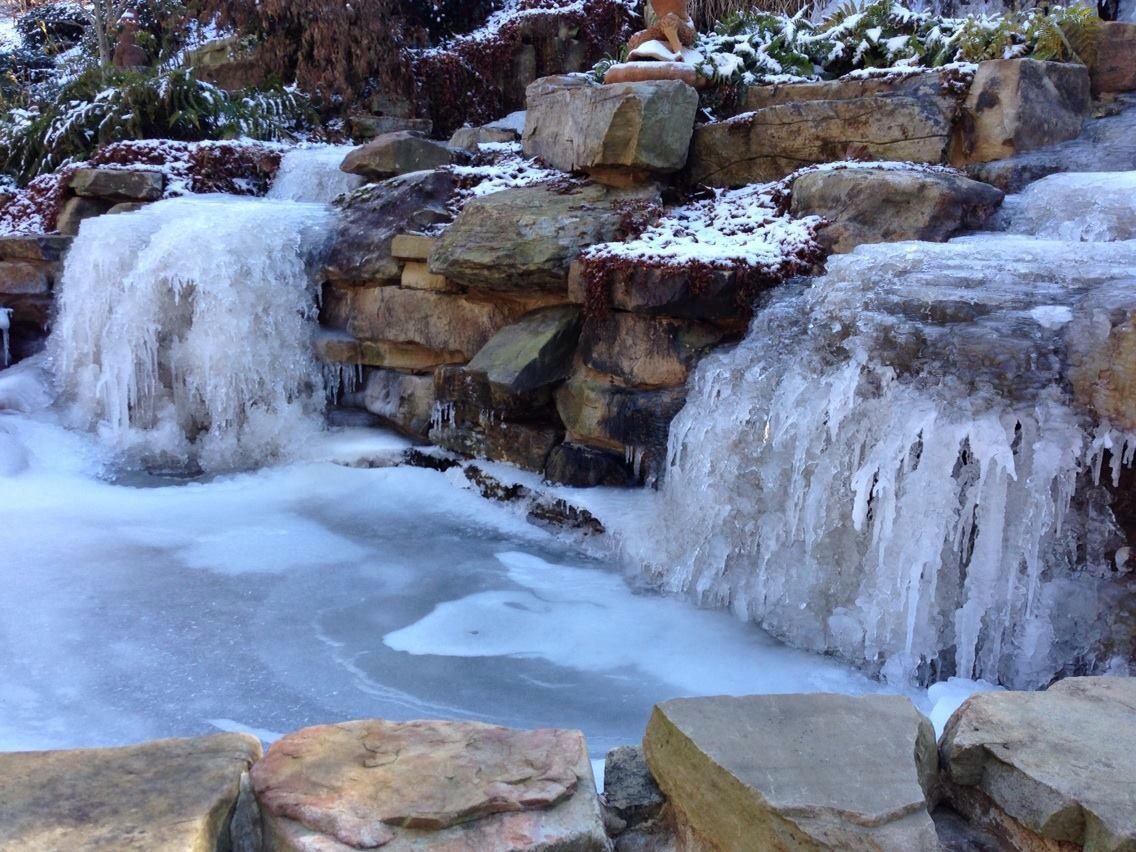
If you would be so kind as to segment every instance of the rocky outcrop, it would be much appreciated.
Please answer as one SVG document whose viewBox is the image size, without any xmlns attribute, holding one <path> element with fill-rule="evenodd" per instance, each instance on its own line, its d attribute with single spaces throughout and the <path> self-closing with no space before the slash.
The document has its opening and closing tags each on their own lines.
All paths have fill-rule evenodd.
<svg viewBox="0 0 1136 852">
<path fill-rule="evenodd" d="M 234 819 L 234 810 L 243 816 L 251 803 L 239 801 L 242 777 L 261 755 L 260 741 L 247 735 L 224 734 L 194 739 L 156 741 L 126 748 L 0 754 L 0 851 L 19 852 L 30 850 L 84 850 L 88 852 L 172 852 L 227 849 L 255 852 L 254 827 L 245 819 Z"/>
<path fill-rule="evenodd" d="M 980 63 L 963 107 L 962 115 L 951 151 L 951 163 L 961 166 L 1003 159 L 1075 138 L 1080 135 L 1085 120 L 1089 115 L 1091 99 L 1089 73 L 1085 66 L 1032 60 L 997 60 Z"/>
<path fill-rule="evenodd" d="M 845 253 L 862 244 L 911 240 L 942 242 L 964 229 L 979 228 L 1002 201 L 1003 193 L 993 187 L 958 175 L 927 171 L 848 168 L 805 173 L 792 183 L 792 212 L 794 216 L 819 215 L 829 222 L 820 232 L 820 240 L 830 252 Z"/>
<path fill-rule="evenodd" d="M 821 694 L 680 699 L 656 705 L 643 742 L 648 766 L 676 815 L 680 832 L 693 835 L 694 847 L 759 852 L 772 849 L 919 850 L 934 852 L 940 848 L 926 802 L 936 778 L 937 758 L 933 727 L 906 699 L 894 696 L 847 696 Z"/>
<path fill-rule="evenodd" d="M 401 278 L 402 266 L 392 254 L 391 244 L 395 236 L 409 230 L 422 229 L 449 220 L 450 216 L 447 206 L 456 189 L 456 183 L 452 175 L 441 171 L 427 171 L 403 175 L 356 191 L 340 201 L 341 212 L 332 238 L 330 251 L 325 263 L 325 277 L 331 281 L 360 282 L 396 282 Z"/>
<path fill-rule="evenodd" d="M 942 738 L 941 753 L 948 797 L 956 809 L 976 823 L 1002 836 L 1016 849 L 1058 850 L 1083 848 L 1087 852 L 1114 852 L 1136 848 L 1136 781 L 1130 756 L 1136 752 L 1136 678 L 1069 678 L 1040 693 L 984 693 L 972 697 L 953 715 Z"/>
<path fill-rule="evenodd" d="M 569 264 L 585 247 L 617 238 L 629 205 L 659 203 L 657 189 L 617 190 L 591 184 L 566 188 L 536 186 L 507 190 L 471 200 L 442 236 L 430 256 L 429 270 L 470 288 L 503 291 L 565 291 Z"/>
<path fill-rule="evenodd" d="M 556 730 L 518 731 L 469 722 L 421 722 L 395 723 L 375 720 L 311 728 L 281 738 L 252 770 L 252 782 L 262 811 L 266 843 L 277 852 L 309 852 L 314 849 L 476 849 L 598 852 L 608 848 L 583 737 L 579 732 Z"/>
<path fill-rule="evenodd" d="M 563 171 L 587 171 L 601 179 L 632 178 L 654 172 L 671 173 L 685 166 L 699 97 L 693 88 L 679 81 L 657 81 L 599 86 L 585 77 L 550 77 L 533 82 L 527 93 L 528 108 L 523 141 L 525 153 Z"/>
<path fill-rule="evenodd" d="M 68 183 L 69 187 L 77 196 L 95 198 L 106 201 L 119 202 L 155 201 L 161 198 L 164 189 L 165 179 L 160 171 L 95 168 L 76 170 Z"/>
<path fill-rule="evenodd" d="M 455 154 L 449 146 L 429 139 L 410 130 L 383 134 L 348 154 L 341 166 L 342 171 L 360 176 L 369 181 L 380 181 L 400 175 L 433 169 L 452 163 Z"/>
<path fill-rule="evenodd" d="M 1095 53 L 1089 65 L 1091 87 L 1094 95 L 1136 91 L 1136 23 L 1116 22 L 1104 22 L 1100 25 L 1096 38 Z"/>
<path fill-rule="evenodd" d="M 937 97 L 896 95 L 862 100 L 840 100 L 794 101 L 766 107 L 726 120 L 699 125 L 694 133 L 687 172 L 690 183 L 717 186 L 734 186 L 778 180 L 804 165 L 837 161 L 853 157 L 863 159 L 939 163 L 946 160 L 954 117 L 950 101 Z"/>
<path fill-rule="evenodd" d="M 40 350 L 50 329 L 54 289 L 62 274 L 62 261 L 73 240 L 63 236 L 14 236 L 0 238 L 0 308 L 11 310 L 10 347 L 12 360 L 19 360 Z"/>
</svg>

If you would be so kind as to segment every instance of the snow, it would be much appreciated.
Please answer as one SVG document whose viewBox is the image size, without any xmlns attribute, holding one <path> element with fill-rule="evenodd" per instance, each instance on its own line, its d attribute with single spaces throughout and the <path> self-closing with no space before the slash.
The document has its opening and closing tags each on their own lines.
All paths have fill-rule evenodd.
<svg viewBox="0 0 1136 852">
<path fill-rule="evenodd" d="M 451 166 L 445 167 L 461 180 L 464 187 L 459 193 L 461 201 L 502 191 L 507 189 L 525 187 L 565 178 L 565 173 L 542 166 L 536 161 L 522 157 L 520 143 L 494 143 L 479 146 L 480 153 L 490 155 L 491 162 L 485 164 L 468 166 Z"/>
<path fill-rule="evenodd" d="M 485 125 L 486 127 L 496 129 L 511 130 L 515 132 L 519 135 L 523 134 L 525 125 L 527 112 L 523 110 L 511 113 L 503 118 Z"/>
</svg>

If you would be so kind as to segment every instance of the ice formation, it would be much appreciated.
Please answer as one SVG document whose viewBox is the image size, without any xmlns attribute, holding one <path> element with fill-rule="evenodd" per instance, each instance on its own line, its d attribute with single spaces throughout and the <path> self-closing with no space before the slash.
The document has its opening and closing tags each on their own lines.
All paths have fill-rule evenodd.
<svg viewBox="0 0 1136 852">
<path fill-rule="evenodd" d="M 1008 232 L 1069 241 L 1111 241 L 1136 239 L 1136 172 L 1102 172 L 1061 174 L 1050 176 L 1030 185 L 1019 194 L 1007 198 L 999 217 Z"/>
<path fill-rule="evenodd" d="M 364 184 L 361 177 L 341 171 L 340 166 L 348 154 L 354 150 L 353 146 L 315 146 L 293 149 L 284 154 L 278 172 L 268 193 L 268 198 L 278 200 L 331 203 L 340 195 L 354 190 Z"/>
<path fill-rule="evenodd" d="M 324 242 L 332 218 L 324 205 L 218 196 L 196 196 L 160 202 L 130 214 L 101 217 L 85 223 L 66 260 L 51 353 L 73 426 L 97 429 L 110 446 L 150 465 L 217 470 L 261 464 L 279 455 L 319 427 L 324 391 L 311 348 L 317 297 L 307 267 Z"/>
<path fill-rule="evenodd" d="M 1135 311 L 1136 242 L 1070 243 L 1016 235 L 979 235 L 944 244 L 908 243 L 867 246 L 830 261 L 827 277 L 779 297 L 757 316 L 746 342 L 703 361 L 693 381 L 687 406 L 672 425 L 669 464 L 657 525 L 632 546 L 659 587 L 691 594 L 702 604 L 727 606 L 799 647 L 831 652 L 880 670 L 889 681 L 934 680 L 953 675 L 1033 688 L 1074 667 L 1098 668 L 1106 662 L 1115 625 L 1103 624 L 1120 542 L 1105 491 L 1091 482 L 1106 454 L 1114 477 L 1133 444 L 1116 424 L 1097 423 L 1071 399 L 1070 376 L 1108 336 L 1115 318 Z M 1103 235 L 1086 212 L 1072 227 L 1085 237 Z"/>
<path fill-rule="evenodd" d="M 0 368 L 8 367 L 11 363 L 10 342 L 11 317 L 14 312 L 12 309 L 0 307 Z"/>
</svg>

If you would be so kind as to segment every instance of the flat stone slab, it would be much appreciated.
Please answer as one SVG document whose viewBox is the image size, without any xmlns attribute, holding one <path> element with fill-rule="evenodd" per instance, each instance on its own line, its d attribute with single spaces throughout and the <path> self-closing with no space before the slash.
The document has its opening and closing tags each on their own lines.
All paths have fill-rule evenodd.
<svg viewBox="0 0 1136 852">
<path fill-rule="evenodd" d="M 583 736 L 579 732 L 559 730 L 518 731 L 477 723 L 424 721 L 403 723 L 369 720 L 305 729 L 279 740 L 252 772 L 253 785 L 263 815 L 268 845 L 276 850 L 401 849 L 604 849 L 605 841 Z"/>
<path fill-rule="evenodd" d="M 945 730 L 940 750 L 954 806 L 975 822 L 990 824 L 990 802 L 1010 819 L 996 819 L 991 827 L 1010 836 L 1025 828 L 1024 839 L 1037 844 L 1038 836 L 1048 841 L 1076 844 L 1089 852 L 1136 849 L 1136 678 L 1068 678 L 1041 692 L 982 693 L 971 698 L 953 715 Z M 1024 842 L 1021 834 L 1010 839 Z"/>
<path fill-rule="evenodd" d="M 224 734 L 192 739 L 163 740 L 124 748 L 0 754 L 0 851 L 15 852 L 34 850 L 82 850 L 86 852 L 208 852 L 229 847 L 229 823 L 239 795 L 242 774 L 262 755 L 260 741 L 247 735 Z"/>
<path fill-rule="evenodd" d="M 938 850 L 938 840 L 927 808 L 926 793 L 934 783 L 938 765 L 932 724 L 905 698 L 894 696 L 850 696 L 819 694 L 679 699 L 656 705 L 643 744 L 650 770 L 680 819 L 708 848 L 738 850 L 805 849 L 873 850 Z"/>
<path fill-rule="evenodd" d="M 79 169 L 74 172 L 69 185 L 77 195 L 119 202 L 142 201 L 154 201 L 161 198 L 165 180 L 163 174 L 157 171 L 101 168 L 97 169 Z"/>
<path fill-rule="evenodd" d="M 454 153 L 447 145 L 426 138 L 412 131 L 401 131 L 382 135 L 349 153 L 341 165 L 341 171 L 360 176 L 369 181 L 379 181 L 399 175 L 437 168 L 452 163 Z"/>
</svg>

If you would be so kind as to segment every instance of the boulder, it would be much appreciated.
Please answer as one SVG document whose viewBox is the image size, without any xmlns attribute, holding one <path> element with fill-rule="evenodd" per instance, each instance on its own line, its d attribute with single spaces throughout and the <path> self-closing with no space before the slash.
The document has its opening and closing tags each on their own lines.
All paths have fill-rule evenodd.
<svg viewBox="0 0 1136 852">
<path fill-rule="evenodd" d="M 82 222 L 88 219 L 106 214 L 114 207 L 116 203 L 96 198 L 80 197 L 73 197 L 65 201 L 56 219 L 56 229 L 62 237 L 72 238 L 78 235 Z"/>
<path fill-rule="evenodd" d="M 746 287 L 734 270 L 719 270 L 697 275 L 689 267 L 654 267 L 638 266 L 621 266 L 607 272 L 598 285 L 601 291 L 595 298 L 612 309 L 639 314 L 662 315 L 693 320 L 702 320 L 729 327 L 736 327 L 741 334 L 752 313 L 752 302 L 757 293 Z M 589 304 L 588 287 L 582 264 L 577 262 L 572 264 L 569 277 L 569 300 L 581 304 Z"/>
<path fill-rule="evenodd" d="M 355 191 L 338 202 L 341 212 L 331 239 L 325 266 L 325 277 L 332 281 L 365 282 L 397 282 L 401 276 L 401 265 L 392 255 L 392 240 L 409 228 L 425 228 L 449 220 L 451 216 L 447 206 L 457 188 L 453 175 L 440 171 L 425 171 L 401 176 Z"/>
<path fill-rule="evenodd" d="M 233 848 L 232 815 L 238 804 L 242 776 L 262 754 L 258 739 L 236 733 L 188 739 L 166 740 L 123 748 L 0 754 L 0 850 L 19 852 L 30 850 L 83 850 L 87 852 L 176 852 Z"/>
<path fill-rule="evenodd" d="M 1091 105 L 1089 72 L 1085 66 L 1033 60 L 996 60 L 980 63 L 972 85 L 963 106 L 963 114 L 951 151 L 951 164 L 962 166 L 1002 159 L 1076 138 L 1080 134 Z"/>
<path fill-rule="evenodd" d="M 558 730 L 517 731 L 472 722 L 388 722 L 375 720 L 303 729 L 276 742 L 252 771 L 253 786 L 262 811 L 266 846 L 279 852 L 388 848 L 401 850 L 462 849 L 592 851 L 607 848 L 583 736 L 579 732 Z"/>
<path fill-rule="evenodd" d="M 513 128 L 483 126 L 481 127 L 463 127 L 455 131 L 449 142 L 451 148 L 464 150 L 473 153 L 477 152 L 481 144 L 498 144 L 515 142 L 519 139 L 519 135 Z"/>
<path fill-rule="evenodd" d="M 697 91 L 685 83 L 673 80 L 598 85 L 586 77 L 561 76 L 539 79 L 526 90 L 528 107 L 523 142 L 525 155 L 541 160 L 562 171 L 625 169 L 647 172 L 676 172 L 685 165 L 698 104 Z"/>
<path fill-rule="evenodd" d="M 445 144 L 428 139 L 412 131 L 400 131 L 382 135 L 349 153 L 341 165 L 341 171 L 360 176 L 369 181 L 381 181 L 395 176 L 434 169 L 453 162 L 453 151 Z"/>
<path fill-rule="evenodd" d="M 643 741 L 647 762 L 681 827 L 692 834 L 701 848 L 761 852 L 772 849 L 893 850 L 936 852 L 939 847 L 926 799 L 936 779 L 937 759 L 933 727 L 905 698 L 894 696 L 852 696 L 818 694 L 676 699 L 655 706 Z"/>
<path fill-rule="evenodd" d="M 695 127 L 687 173 L 691 183 L 718 186 L 735 186 L 779 180 L 804 165 L 844 160 L 852 156 L 859 159 L 939 163 L 946 160 L 952 130 L 953 112 L 943 98 L 900 96 L 855 100 L 811 101 L 779 104 Z"/>
<path fill-rule="evenodd" d="M 386 369 L 371 370 L 368 377 L 363 399 L 365 408 L 400 432 L 415 437 L 425 437 L 429 431 L 435 400 L 433 376 L 427 375 L 414 375 Z"/>
<path fill-rule="evenodd" d="M 471 374 L 484 376 L 494 394 L 506 396 L 529 393 L 562 381 L 570 374 L 582 323 L 581 309 L 574 305 L 558 305 L 530 313 L 495 334 L 468 365 L 467 370 Z"/>
<path fill-rule="evenodd" d="M 544 472 L 545 479 L 550 483 L 589 488 L 599 486 L 623 487 L 635 484 L 634 475 L 624 453 L 600 449 L 566 441 L 553 448 L 548 457 Z"/>
<path fill-rule="evenodd" d="M 949 721 L 940 746 L 948 797 L 955 808 L 977 824 L 993 829 L 1018 849 L 1082 848 L 1088 852 L 1136 849 L 1136 777 L 1131 756 L 1136 753 L 1136 678 L 1069 678 L 1042 692 L 981 693 L 968 700 Z"/>
<path fill-rule="evenodd" d="M 835 80 L 750 86 L 745 88 L 741 100 L 742 111 L 748 112 L 784 104 L 817 101 L 861 101 L 865 99 L 899 96 L 941 100 L 940 108 L 949 115 L 955 110 L 961 97 L 950 82 L 941 72 L 932 70 L 898 77 L 844 78 Z"/>
<path fill-rule="evenodd" d="M 618 190 L 596 185 L 586 185 L 565 190 L 543 185 L 511 189 L 471 200 L 443 235 L 432 252 L 429 263 L 431 271 L 468 287 L 497 290 L 565 290 L 569 264 L 586 246 L 616 239 L 630 205 L 659 202 L 657 189 Z"/>
<path fill-rule="evenodd" d="M 819 215 L 830 222 L 818 233 L 821 241 L 830 252 L 846 253 L 861 244 L 913 240 L 942 242 L 964 229 L 979 228 L 1002 201 L 1003 193 L 991 186 L 957 175 L 926 171 L 848 168 L 813 172 L 802 175 L 793 182 L 791 212 L 795 216 Z"/>
<path fill-rule="evenodd" d="M 724 333 L 720 328 L 699 322 L 616 311 L 612 311 L 601 317 L 590 317 L 584 327 L 580 348 L 583 363 L 591 369 L 616 376 L 623 383 L 645 388 L 681 386 L 685 383 L 691 370 L 703 356 L 723 339 Z"/>
<path fill-rule="evenodd" d="M 603 800 L 606 807 L 613 812 L 630 828 L 655 819 L 659 816 L 665 803 L 665 799 L 651 774 L 642 748 L 637 746 L 622 746 L 608 752 L 605 763 Z"/>
<path fill-rule="evenodd" d="M 45 295 L 51 292 L 52 280 L 45 265 L 24 261 L 1 261 L 0 266 L 0 296 L 10 296 Z"/>
<path fill-rule="evenodd" d="M 685 403 L 685 387 L 656 390 L 639 390 L 614 384 L 610 378 L 582 371 L 574 376 L 556 392 L 557 409 L 568 432 L 569 440 L 598 448 L 622 452 L 633 461 L 633 473 L 636 479 L 655 480 L 661 473 L 665 459 L 670 423 Z"/>
<path fill-rule="evenodd" d="M 156 201 L 162 197 L 165 181 L 163 173 L 156 171 L 98 168 L 76 169 L 69 182 L 69 186 L 76 195 L 116 202 Z"/>
<path fill-rule="evenodd" d="M 500 295 L 455 295 L 390 287 L 359 288 L 353 295 L 347 331 L 358 340 L 411 344 L 440 352 L 462 353 L 461 361 L 468 361 L 501 329 L 532 309 L 540 306 L 541 299 L 514 298 Z"/>
<path fill-rule="evenodd" d="M 509 421 L 497 416 L 481 418 L 464 411 L 449 421 L 434 427 L 430 433 L 431 441 L 444 448 L 464 456 L 508 463 L 533 472 L 543 472 L 550 453 L 564 439 L 564 430 L 559 424 L 544 422 Z"/>
<path fill-rule="evenodd" d="M 73 242 L 73 238 L 55 235 L 21 235 L 0 237 L 0 260 L 28 260 L 55 263 L 62 260 Z"/>
<path fill-rule="evenodd" d="M 1094 95 L 1136 91 L 1136 23 L 1122 22 L 1102 22 L 1096 35 L 1095 55 L 1089 65 L 1091 87 Z"/>
</svg>

